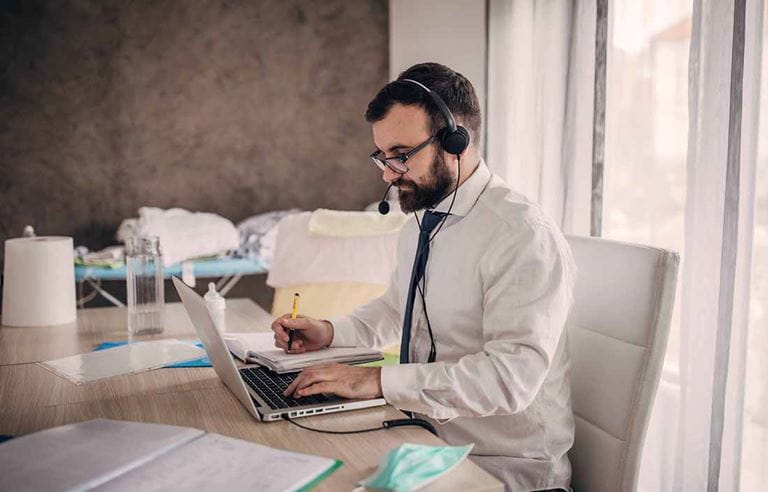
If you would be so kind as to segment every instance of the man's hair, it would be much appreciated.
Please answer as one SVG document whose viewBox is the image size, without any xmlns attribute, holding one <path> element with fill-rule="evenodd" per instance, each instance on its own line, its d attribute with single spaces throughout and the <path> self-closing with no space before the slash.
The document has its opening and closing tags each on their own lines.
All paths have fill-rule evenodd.
<svg viewBox="0 0 768 492">
<path fill-rule="evenodd" d="M 474 142 L 479 147 L 481 124 L 481 114 L 479 102 L 473 86 L 466 77 L 441 64 L 429 62 L 415 65 L 402 72 L 396 80 L 385 85 L 369 103 L 364 117 L 370 124 L 384 119 L 394 104 L 415 105 L 422 107 L 430 118 L 432 135 L 446 127 L 445 119 L 435 103 L 425 91 L 414 84 L 405 82 L 397 82 L 403 79 L 411 79 L 421 83 L 440 96 L 457 120 L 457 125 L 463 124 L 469 131 Z"/>
</svg>

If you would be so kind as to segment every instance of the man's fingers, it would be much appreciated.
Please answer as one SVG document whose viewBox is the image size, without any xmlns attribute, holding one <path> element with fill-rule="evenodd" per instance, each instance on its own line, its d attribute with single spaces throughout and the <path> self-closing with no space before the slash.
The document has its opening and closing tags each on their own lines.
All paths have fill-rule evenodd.
<svg viewBox="0 0 768 492">
<path fill-rule="evenodd" d="M 303 371 L 301 375 L 286 389 L 287 394 L 295 393 L 297 396 L 301 396 L 301 389 L 319 382 L 327 381 L 331 381 L 335 378 L 331 371 L 322 369 L 322 370 L 313 369 Z"/>
<path fill-rule="evenodd" d="M 274 338 L 274 343 L 277 348 L 279 348 L 283 349 L 287 351 L 287 341 L 283 340 L 277 333 L 275 333 Z"/>
<path fill-rule="evenodd" d="M 299 397 L 301 389 L 314 383 L 320 380 L 315 373 L 310 372 L 308 373 L 302 373 L 302 377 L 297 378 L 294 382 L 295 385 L 293 389 L 289 394 L 293 394 Z M 287 389 L 291 389 L 290 387 Z"/>
<path fill-rule="evenodd" d="M 285 331 L 290 330 L 297 330 L 301 331 L 313 328 L 312 321 L 304 317 L 298 317 L 294 319 L 289 316 L 287 317 L 282 317 L 277 320 Z"/>
<path fill-rule="evenodd" d="M 288 341 L 281 339 L 276 333 L 273 338 L 275 347 L 282 349 L 287 353 L 296 354 L 300 354 L 306 352 L 306 348 L 301 340 L 295 338 L 289 351 L 288 346 Z"/>
<path fill-rule="evenodd" d="M 339 364 L 327 364 L 303 370 L 292 383 L 288 386 L 284 392 L 286 396 L 296 393 L 298 395 L 297 391 L 316 383 L 336 381 L 340 374 L 338 370 L 347 367 Z"/>
<path fill-rule="evenodd" d="M 287 316 L 290 318 L 291 315 L 284 315 L 278 318 L 272 323 L 271 328 L 276 336 L 287 342 L 288 340 L 288 333 L 280 322 Z"/>
<path fill-rule="evenodd" d="M 286 346 L 286 350 L 288 353 L 295 354 L 301 354 L 306 352 L 306 347 L 304 347 L 304 345 L 300 343 L 296 340 L 295 339 L 289 351 Z"/>
<path fill-rule="evenodd" d="M 299 387 L 304 384 L 303 381 L 312 376 L 312 370 L 305 370 L 300 372 L 294 381 L 288 386 L 284 392 L 284 395 L 287 396 L 294 394 L 295 390 Z"/>
<path fill-rule="evenodd" d="M 298 396 L 302 397 L 316 394 L 327 393 L 339 394 L 339 392 L 341 389 L 341 384 L 337 381 L 327 381 L 316 383 L 303 388 L 298 391 Z"/>
<path fill-rule="evenodd" d="M 283 392 L 284 396 L 288 396 L 293 394 L 295 389 L 305 375 L 304 371 L 297 376 L 297 377 Z"/>
<path fill-rule="evenodd" d="M 311 327 L 311 323 L 306 320 L 304 316 L 299 315 L 296 319 L 292 319 L 292 315 L 290 313 L 286 313 L 274 320 L 271 326 L 272 330 L 282 339 L 287 342 L 288 340 L 288 333 L 290 329 L 302 330 Z"/>
</svg>

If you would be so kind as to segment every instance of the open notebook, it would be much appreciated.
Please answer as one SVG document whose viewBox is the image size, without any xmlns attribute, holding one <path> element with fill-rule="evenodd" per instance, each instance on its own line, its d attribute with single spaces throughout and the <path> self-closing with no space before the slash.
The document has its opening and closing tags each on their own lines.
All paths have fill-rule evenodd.
<svg viewBox="0 0 768 492">
<path fill-rule="evenodd" d="M 264 332 L 260 333 L 223 333 L 225 342 L 232 353 L 241 360 L 248 363 L 255 363 L 268 368 L 278 373 L 295 372 L 310 366 L 325 363 L 361 363 L 381 360 L 384 356 L 379 352 L 368 348 L 348 347 L 336 347 L 298 354 L 289 354 L 274 346 L 274 340 L 272 332 Z"/>
<path fill-rule="evenodd" d="M 12 439 L 0 445 L 0 490 L 28 491 L 89 490 L 134 491 L 252 490 L 269 491 L 309 490 L 342 465 L 338 460 L 276 449 L 191 428 L 166 425 L 97 419 L 63 426 Z"/>
</svg>

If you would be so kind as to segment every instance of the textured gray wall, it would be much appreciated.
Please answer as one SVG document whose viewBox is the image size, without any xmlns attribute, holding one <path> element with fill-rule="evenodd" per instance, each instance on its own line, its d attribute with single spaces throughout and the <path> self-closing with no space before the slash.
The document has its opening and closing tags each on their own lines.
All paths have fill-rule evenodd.
<svg viewBox="0 0 768 492">
<path fill-rule="evenodd" d="M 387 0 L 247 1 L 136 1 L 112 0 L 72 1 L 0 0 L 0 241 L 18 235 L 25 224 L 33 224 L 39 233 L 73 235 L 76 243 L 96 248 L 109 244 L 121 219 L 135 215 L 138 206 L 181 207 L 219 213 L 236 222 L 258 212 L 295 207 L 359 208 L 379 197 L 384 188 L 378 173 L 365 159 L 373 146 L 368 125 L 362 118 L 367 102 L 387 80 Z"/>
</svg>

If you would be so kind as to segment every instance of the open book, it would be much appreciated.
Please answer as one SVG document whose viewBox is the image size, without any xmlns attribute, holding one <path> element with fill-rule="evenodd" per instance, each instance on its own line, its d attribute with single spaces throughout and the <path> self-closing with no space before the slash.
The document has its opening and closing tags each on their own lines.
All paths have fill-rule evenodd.
<svg viewBox="0 0 768 492">
<path fill-rule="evenodd" d="M 280 450 L 191 428 L 166 425 L 98 419 L 49 429 L 10 440 L 0 445 L 0 490 L 101 490 L 122 491 L 253 490 L 266 491 L 309 490 L 342 465 L 338 460 Z"/>
<path fill-rule="evenodd" d="M 232 353 L 241 360 L 248 363 L 256 363 L 279 373 L 293 372 L 301 370 L 307 367 L 324 363 L 361 363 L 381 360 L 384 356 L 379 352 L 368 348 L 348 347 L 339 347 L 327 348 L 301 354 L 289 354 L 274 346 L 274 340 L 272 332 L 263 332 L 261 333 L 223 333 L 225 342 Z"/>
</svg>

